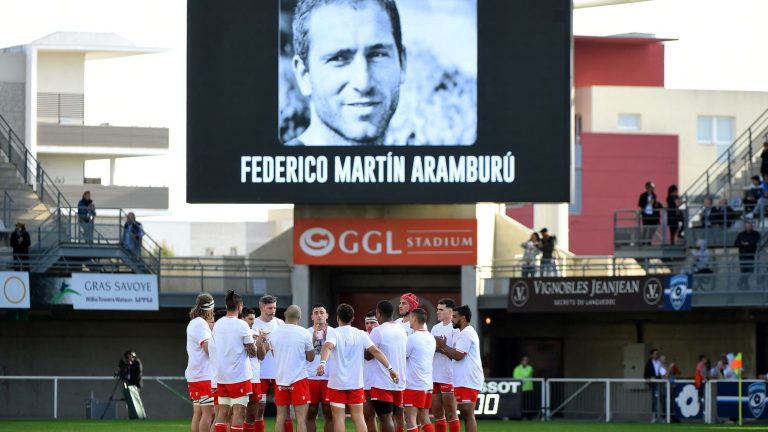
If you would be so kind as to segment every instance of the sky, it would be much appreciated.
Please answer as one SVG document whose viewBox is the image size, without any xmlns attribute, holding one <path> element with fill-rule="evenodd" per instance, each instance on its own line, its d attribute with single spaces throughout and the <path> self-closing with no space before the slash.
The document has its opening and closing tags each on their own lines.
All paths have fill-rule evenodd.
<svg viewBox="0 0 768 432">
<path fill-rule="evenodd" d="M 142 47 L 165 48 L 164 53 L 109 60 L 88 61 L 86 65 L 85 91 L 86 97 L 85 124 L 109 123 L 114 125 L 163 126 L 170 129 L 170 151 L 167 157 L 133 158 L 118 162 L 116 184 L 169 186 L 172 220 L 239 220 L 264 221 L 266 206 L 205 206 L 185 204 L 186 2 L 179 0 L 0 0 L 3 24 L 0 28 L 0 48 L 24 44 L 57 31 L 113 32 Z M 764 29 L 768 10 L 768 0 L 653 0 L 645 2 L 574 10 L 574 34 L 598 36 L 637 32 L 678 40 L 666 44 L 666 81 L 667 88 L 768 91 L 768 58 L 765 54 L 768 37 Z"/>
</svg>

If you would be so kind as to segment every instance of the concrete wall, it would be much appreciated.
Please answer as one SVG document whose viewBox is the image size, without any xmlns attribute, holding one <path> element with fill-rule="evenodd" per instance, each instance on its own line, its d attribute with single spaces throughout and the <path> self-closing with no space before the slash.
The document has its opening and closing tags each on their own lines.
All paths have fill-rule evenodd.
<svg viewBox="0 0 768 432">
<path fill-rule="evenodd" d="M 84 177 L 84 170 L 86 157 L 82 155 L 64 155 L 38 154 L 38 160 L 40 161 L 49 177 L 56 183 L 75 185 L 83 185 Z"/>
<path fill-rule="evenodd" d="M 768 106 L 768 93 L 762 92 L 688 90 L 676 90 L 647 87 L 628 87 L 597 86 L 586 89 L 577 89 L 576 113 L 582 115 L 583 132 L 617 133 L 633 133 L 618 128 L 618 113 L 635 113 L 641 115 L 641 129 L 634 133 L 679 135 L 680 189 L 684 190 L 716 159 L 716 146 L 712 144 L 697 144 L 697 116 L 727 116 L 735 118 L 734 133 L 736 138 L 747 129 L 750 125 Z M 589 94 L 589 102 L 581 102 L 577 99 Z"/>
<path fill-rule="evenodd" d="M 0 115 L 2 115 L 19 137 L 23 139 L 25 131 L 25 108 L 26 104 L 25 100 L 26 58 L 24 54 L 14 53 L 0 53 Z"/>
<path fill-rule="evenodd" d="M 0 357 L 0 374 L 11 375 L 112 376 L 124 351 L 130 349 L 136 351 L 143 363 L 145 375 L 166 376 L 183 376 L 187 360 L 185 345 L 186 310 L 178 309 L 159 312 L 143 313 L 50 311 L 29 313 L 28 322 L 16 321 L 0 316 L 0 343 L 3 347 Z M 15 382 L 0 380 L 0 418 L 41 416 L 52 417 L 52 382 Z M 105 400 L 110 396 L 114 381 L 59 382 L 59 418 L 84 418 L 86 400 L 92 391 L 97 399 Z M 186 418 L 191 412 L 191 406 L 155 382 L 147 382 L 141 395 L 150 418 Z M 186 386 L 184 382 L 168 381 L 172 387 L 183 394 Z"/>
<path fill-rule="evenodd" d="M 654 314 L 620 313 L 593 314 L 587 313 L 557 314 L 520 314 L 492 313 L 494 326 L 484 328 L 487 338 L 552 339 L 562 340 L 563 350 L 562 364 L 564 377 L 572 378 L 589 377 L 624 377 L 624 347 L 631 344 L 642 343 L 649 347 L 655 347 L 671 361 L 676 361 L 684 377 L 693 377 L 695 365 L 699 354 L 705 354 L 716 361 L 722 352 L 743 352 L 746 376 L 755 377 L 756 347 L 756 322 L 746 314 L 724 310 L 698 310 L 685 313 L 658 313 Z M 491 352 L 505 348 L 492 341 L 490 348 Z M 515 365 L 509 365 L 509 374 Z M 531 359 L 535 367 L 537 359 Z"/>
<path fill-rule="evenodd" d="M 85 53 L 80 52 L 76 53 L 64 52 L 39 52 L 38 57 L 38 92 L 67 93 L 84 94 Z"/>
</svg>

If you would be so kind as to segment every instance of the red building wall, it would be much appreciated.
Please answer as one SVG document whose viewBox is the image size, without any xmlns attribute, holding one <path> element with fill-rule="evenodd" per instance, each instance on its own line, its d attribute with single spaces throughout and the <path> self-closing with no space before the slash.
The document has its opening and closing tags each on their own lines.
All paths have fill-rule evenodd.
<svg viewBox="0 0 768 432">
<path fill-rule="evenodd" d="M 664 86 L 664 46 L 661 39 L 606 37 L 591 37 L 577 36 L 574 40 L 574 80 L 576 88 L 597 85 L 636 86 Z"/>
<path fill-rule="evenodd" d="M 645 182 L 649 180 L 655 182 L 657 197 L 666 206 L 667 186 L 678 183 L 678 136 L 671 135 L 583 133 L 581 137 L 582 151 L 582 211 L 580 215 L 572 215 L 569 220 L 570 224 L 570 250 L 579 255 L 606 255 L 613 254 L 613 216 L 615 210 L 636 208 L 639 195 L 643 192 Z"/>
</svg>

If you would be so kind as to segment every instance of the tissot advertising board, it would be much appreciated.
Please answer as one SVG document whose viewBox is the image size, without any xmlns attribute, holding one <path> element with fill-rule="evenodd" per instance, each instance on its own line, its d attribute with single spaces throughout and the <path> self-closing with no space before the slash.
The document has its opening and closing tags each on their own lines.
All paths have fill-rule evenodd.
<svg viewBox="0 0 768 432">
<path fill-rule="evenodd" d="M 197 203 L 457 203 L 513 201 L 568 202 L 570 197 L 570 92 L 571 0 L 369 0 L 360 2 L 295 0 L 223 1 L 188 0 L 187 89 L 187 201 Z"/>
</svg>

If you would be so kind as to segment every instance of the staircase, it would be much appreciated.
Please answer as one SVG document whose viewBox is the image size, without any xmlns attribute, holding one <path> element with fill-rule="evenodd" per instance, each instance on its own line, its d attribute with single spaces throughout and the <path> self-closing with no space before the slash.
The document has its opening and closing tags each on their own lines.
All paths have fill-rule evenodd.
<svg viewBox="0 0 768 432">
<path fill-rule="evenodd" d="M 5 237 L 0 248 L 0 267 L 7 267 L 12 259 L 7 237 L 16 221 L 24 222 L 33 242 L 30 251 L 30 270 L 34 273 L 69 273 L 73 271 L 102 271 L 107 272 L 158 273 L 160 266 L 160 247 L 145 233 L 138 256 L 127 250 L 122 241 L 123 227 L 127 214 L 123 209 L 98 209 L 100 217 L 96 219 L 92 240 L 86 241 L 82 234 L 77 215 L 77 208 L 68 202 L 55 184 L 0 114 L 0 207 L 0 219 L 5 227 L 0 226 L 0 237 Z"/>
</svg>

